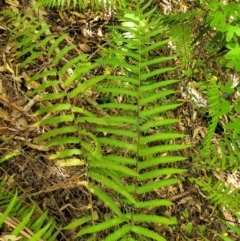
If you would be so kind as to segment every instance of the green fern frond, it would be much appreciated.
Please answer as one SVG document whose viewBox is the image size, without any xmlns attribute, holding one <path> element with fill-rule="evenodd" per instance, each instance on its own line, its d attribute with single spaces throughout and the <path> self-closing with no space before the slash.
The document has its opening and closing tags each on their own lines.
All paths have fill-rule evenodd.
<svg viewBox="0 0 240 241">
<path fill-rule="evenodd" d="M 207 184 L 204 181 L 195 179 L 190 179 L 195 181 L 203 191 L 209 192 L 207 193 L 209 194 L 208 199 L 216 206 L 223 207 L 230 212 L 235 215 L 238 215 L 240 208 L 239 204 L 240 202 L 240 197 L 238 194 L 239 191 L 238 188 L 232 188 L 232 187 L 231 183 L 226 186 L 224 182 L 220 181 L 220 180 L 213 184 L 213 183 L 210 177 Z"/>
<path fill-rule="evenodd" d="M 210 79 L 209 81 L 207 93 L 209 104 L 209 114 L 211 118 L 211 122 L 208 127 L 208 131 L 203 144 L 204 144 L 204 147 L 209 148 L 209 147 L 211 144 L 211 140 L 213 136 L 215 130 L 219 119 L 219 114 L 221 109 L 220 102 L 219 92 L 218 87 L 215 80 L 214 79 Z"/>
<path fill-rule="evenodd" d="M 57 7 L 61 8 L 65 7 L 69 8 L 72 7 L 81 9 L 85 10 L 86 8 L 90 6 L 93 10 L 98 10 L 111 11 L 115 6 L 115 1 L 111 0 L 89 0 L 91 1 L 85 0 L 53 0 L 49 1 L 45 0 L 41 0 L 42 5 L 49 8 Z M 117 4 L 121 6 L 123 5 L 124 7 L 125 3 L 125 0 L 122 0 L 117 3 Z"/>
<path fill-rule="evenodd" d="M 173 87 L 180 80 L 162 78 L 165 74 L 176 69 L 168 64 L 175 56 L 155 56 L 157 52 L 166 47 L 167 42 L 165 28 L 161 26 L 162 17 L 155 13 L 156 8 L 149 8 L 153 1 L 133 0 L 128 6 L 121 9 L 123 14 L 116 18 L 120 21 L 118 25 L 109 27 L 110 31 L 114 31 L 115 38 L 109 39 L 107 52 L 97 63 L 90 63 L 85 55 L 74 57 L 68 61 L 67 54 L 74 49 L 75 45 L 68 45 L 55 54 L 56 48 L 63 44 L 67 35 L 50 37 L 43 34 L 48 26 L 43 27 L 39 23 L 35 29 L 38 33 L 33 42 L 25 34 L 25 28 L 20 29 L 20 34 L 11 41 L 18 41 L 20 47 L 26 49 L 21 56 L 23 63 L 22 67 L 26 67 L 26 63 L 31 64 L 41 53 L 44 57 L 52 59 L 52 65 L 40 71 L 30 79 L 29 83 L 36 81 L 40 84 L 32 94 L 40 94 L 40 106 L 34 115 L 39 119 L 34 125 L 44 129 L 44 133 L 35 139 L 36 143 L 41 141 L 48 147 L 60 147 L 49 159 L 58 159 L 54 164 L 63 166 L 78 165 L 85 170 L 85 180 L 80 180 L 88 189 L 90 210 L 86 218 L 82 218 L 66 226 L 65 230 L 81 227 L 75 237 L 85 236 L 86 240 L 100 233 L 105 235 L 107 240 L 139 240 L 144 239 L 165 240 L 160 234 L 143 227 L 145 223 L 157 223 L 167 225 L 176 225 L 176 218 L 170 218 L 149 214 L 139 214 L 143 208 L 150 209 L 154 207 L 173 205 L 171 201 L 159 199 L 143 201 L 146 193 L 173 185 L 181 181 L 178 177 L 185 169 L 166 167 L 159 167 L 167 163 L 182 161 L 186 158 L 173 154 L 189 146 L 178 144 L 178 140 L 186 136 L 169 131 L 169 127 L 180 120 L 168 118 L 168 113 L 181 106 L 171 99 L 176 92 Z M 105 203 L 111 215 L 109 220 L 94 220 L 95 207 L 92 196 Z M 102 66 L 108 66 L 111 74 L 91 77 L 89 72 Z M 121 207 L 124 203 L 129 206 L 129 211 L 122 215 Z M 71 1 L 61 3 L 52 1 L 49 6 L 57 4 L 70 6 Z M 121 68 L 121 74 L 117 75 L 112 74 L 115 67 Z M 96 101 L 89 101 L 92 93 L 98 93 Z M 177 177 L 165 179 L 169 175 L 173 175 Z M 33 237 L 36 239 L 40 232 Z M 104 230 L 109 230 L 108 235 Z M 68 69 L 72 70 L 70 75 Z"/>
<path fill-rule="evenodd" d="M 63 228 L 65 230 L 72 229 L 82 225 L 86 223 L 92 219 L 92 218 L 90 215 L 82 218 L 79 218 L 79 219 L 69 224 Z"/>
<path fill-rule="evenodd" d="M 213 76 L 209 82 L 208 88 L 206 93 L 207 93 L 209 103 L 208 108 L 209 115 L 211 120 L 208 127 L 208 131 L 205 138 L 203 142 L 203 148 L 200 152 L 200 158 L 196 157 L 209 168 L 216 168 L 216 166 L 223 170 L 227 168 L 232 168 L 236 171 L 240 164 L 239 142 L 238 137 L 226 132 L 222 133 L 222 139 L 219 138 L 217 146 L 215 145 L 211 145 L 212 139 L 219 121 L 219 118 L 224 115 L 230 111 L 230 103 L 222 98 L 220 98 L 219 88 Z"/>
<path fill-rule="evenodd" d="M 133 216 L 129 215 L 131 214 L 126 214 L 125 217 L 133 220 L 134 222 L 139 223 L 155 223 L 167 225 L 175 225 L 177 224 L 177 220 L 174 216 L 174 218 L 168 218 L 155 215 L 137 214 L 136 214 Z"/>
<path fill-rule="evenodd" d="M 190 64 L 192 60 L 192 55 L 193 43 L 192 39 L 193 27 L 193 20 L 199 13 L 197 8 L 196 10 L 188 11 L 184 13 L 177 13 L 171 14 L 164 16 L 163 21 L 165 25 L 163 26 L 167 26 L 171 42 L 174 46 L 169 46 L 172 51 L 175 52 L 180 59 L 181 63 L 181 68 L 183 68 Z"/>
<path fill-rule="evenodd" d="M 1 180 L 0 185 L 0 226 L 3 226 L 5 224 L 9 225 L 13 230 L 10 234 L 17 236 L 22 236 L 22 240 L 39 240 L 39 238 L 44 240 L 55 241 L 58 234 L 60 233 L 61 229 L 57 228 L 56 224 L 53 220 L 48 218 L 47 212 L 43 213 L 39 218 L 39 211 L 33 203 L 32 207 L 25 204 L 18 200 L 19 195 L 16 191 L 14 195 L 6 184 L 7 179 L 12 177 L 5 176 L 6 181 Z M 10 218 L 14 218 L 15 222 L 11 222 Z M 31 230 L 33 234 L 32 235 L 28 232 Z M 28 231 L 25 230 L 28 229 Z"/>
</svg>

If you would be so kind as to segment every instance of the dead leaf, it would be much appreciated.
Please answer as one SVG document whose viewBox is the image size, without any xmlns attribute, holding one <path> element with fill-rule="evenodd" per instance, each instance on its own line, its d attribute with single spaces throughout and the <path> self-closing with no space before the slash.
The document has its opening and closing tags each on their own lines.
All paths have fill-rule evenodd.
<svg viewBox="0 0 240 241">
<path fill-rule="evenodd" d="M 8 241 L 9 240 L 14 241 L 18 240 L 22 238 L 21 236 L 18 237 L 14 235 L 4 235 L 0 237 L 0 241 Z"/>
<path fill-rule="evenodd" d="M 1 108 L 0 109 L 0 118 L 1 118 L 6 121 L 11 121 L 11 120 L 7 112 Z"/>
<path fill-rule="evenodd" d="M 71 14 L 83 19 L 87 17 L 86 16 L 80 13 L 74 11 L 70 11 Z"/>
<path fill-rule="evenodd" d="M 10 133 L 7 127 L 0 126 L 0 131 L 1 135 L 9 135 Z"/>
<path fill-rule="evenodd" d="M 17 126 L 22 127 L 24 128 L 28 126 L 28 123 L 24 117 L 20 117 L 19 119 L 18 117 L 17 124 L 16 122 Z"/>
<path fill-rule="evenodd" d="M 84 43 L 85 44 L 79 44 L 80 49 L 85 53 L 90 52 L 91 52 L 91 50 L 90 46 Z"/>
<path fill-rule="evenodd" d="M 49 151 L 49 147 L 48 147 L 44 145 L 37 145 L 27 142 L 25 142 L 26 145 L 31 148 L 34 149 L 41 151 Z"/>
<path fill-rule="evenodd" d="M 15 74 L 13 70 L 6 61 L 5 66 L 6 70 L 8 70 L 11 74 L 15 75 Z"/>
</svg>

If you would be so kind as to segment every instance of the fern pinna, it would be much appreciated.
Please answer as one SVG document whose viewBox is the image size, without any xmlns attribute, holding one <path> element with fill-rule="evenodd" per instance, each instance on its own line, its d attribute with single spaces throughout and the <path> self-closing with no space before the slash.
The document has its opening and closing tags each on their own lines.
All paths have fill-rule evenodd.
<svg viewBox="0 0 240 241">
<path fill-rule="evenodd" d="M 117 37 L 110 40 L 106 54 L 96 63 L 90 63 L 85 55 L 77 56 L 66 62 L 64 58 L 65 54 L 74 50 L 75 46 L 70 45 L 64 48 L 56 55 L 53 50 L 58 46 L 60 42 L 64 42 L 65 35 L 59 37 L 44 37 L 42 30 L 37 47 L 35 42 L 22 40 L 20 34 L 14 38 L 20 42 L 19 47 L 26 47 L 25 54 L 32 56 L 46 55 L 52 59 L 52 64 L 31 78 L 29 82 L 37 81 L 41 84 L 33 91 L 33 95 L 40 94 L 40 108 L 34 115 L 40 120 L 34 125 L 44 129 L 44 133 L 34 141 L 43 142 L 51 148 L 59 150 L 48 158 L 55 160 L 57 165 L 77 165 L 86 173 L 79 178 L 78 185 L 87 189 L 89 193 L 89 215 L 82 217 L 66 226 L 65 229 L 77 229 L 76 236 L 83 240 L 166 240 L 163 235 L 152 229 L 149 225 L 176 225 L 178 220 L 174 217 L 170 218 L 155 214 L 154 210 L 158 208 L 173 205 L 171 201 L 158 196 L 156 191 L 177 183 L 181 180 L 177 176 L 186 170 L 165 165 L 186 159 L 173 153 L 188 147 L 177 143 L 177 139 L 185 135 L 166 131 L 168 127 L 180 120 L 168 118 L 166 113 L 177 108 L 180 104 L 170 103 L 169 97 L 176 92 L 170 88 L 179 80 L 171 79 L 163 79 L 159 77 L 176 68 L 166 66 L 175 57 L 169 56 L 155 56 L 154 54 L 167 45 L 169 40 L 165 38 L 165 28 L 161 26 L 161 18 L 155 13 L 155 9 L 150 9 L 152 1 L 140 1 L 132 0 L 127 9 L 123 9 L 119 21 L 119 26 L 110 27 L 110 32 L 115 31 Z M 100 66 L 121 69 L 120 74 L 94 76 L 90 70 Z M 110 211 L 107 220 L 96 218 L 95 201 L 100 199 Z M 99 99 L 95 103 L 90 96 L 94 93 L 98 93 Z M 32 59 L 22 55 L 25 64 Z M 118 56 L 122 56 L 120 63 Z M 23 63 L 22 68 L 27 67 Z"/>
</svg>

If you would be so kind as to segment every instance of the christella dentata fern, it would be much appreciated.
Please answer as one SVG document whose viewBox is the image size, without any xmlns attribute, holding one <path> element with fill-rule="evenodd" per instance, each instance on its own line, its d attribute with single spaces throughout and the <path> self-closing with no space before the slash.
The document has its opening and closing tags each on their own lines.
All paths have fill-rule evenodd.
<svg viewBox="0 0 240 241">
<path fill-rule="evenodd" d="M 169 40 L 165 38 L 165 28 L 161 27 L 161 17 L 157 16 L 154 8 L 150 10 L 151 1 L 132 1 L 119 17 L 119 26 L 109 27 L 110 31 L 115 31 L 117 38 L 110 39 L 106 57 L 102 56 L 101 61 L 94 63 L 89 62 L 86 55 L 75 55 L 69 60 L 66 54 L 74 52 L 75 46 L 71 45 L 60 49 L 60 43 L 64 43 L 66 35 L 59 37 L 53 35 L 45 36 L 45 30 L 50 27 L 32 18 L 30 25 L 27 17 L 17 16 L 27 27 L 15 27 L 12 31 L 16 33 L 10 40 L 18 42 L 15 49 L 22 49 L 18 56 L 22 61 L 20 68 L 23 69 L 45 57 L 52 59 L 52 65 L 47 65 L 31 78 L 27 83 L 39 82 L 38 86 L 33 90 L 32 95 L 39 95 L 40 100 L 39 109 L 33 116 L 38 120 L 35 125 L 44 133 L 34 140 L 43 143 L 51 149 L 57 149 L 56 153 L 48 157 L 58 165 L 77 165 L 86 173 L 79 178 L 78 185 L 87 189 L 89 194 L 89 214 L 66 226 L 65 229 L 77 229 L 76 238 L 98 240 L 102 239 L 107 240 L 138 240 L 142 238 L 146 240 L 166 240 L 162 235 L 155 231 L 147 228 L 145 224 L 176 225 L 178 220 L 174 217 L 164 217 L 148 210 L 172 205 L 172 201 L 149 194 L 181 181 L 177 176 L 186 170 L 173 167 L 164 167 L 164 164 L 182 161 L 186 158 L 173 153 L 187 147 L 176 141 L 185 135 L 165 131 L 168 127 L 180 120 L 167 118 L 166 113 L 177 108 L 179 104 L 168 101 L 169 97 L 175 93 L 171 86 L 180 81 L 173 79 L 162 79 L 163 74 L 176 69 L 167 65 L 174 56 L 155 56 L 154 52 L 166 46 Z M 94 198 L 101 200 L 109 210 L 111 214 L 107 220 L 95 220 Z M 94 76 L 91 71 L 101 66 L 109 66 L 110 72 L 118 66 L 122 69 L 121 74 L 115 75 L 111 74 Z M 94 93 L 98 93 L 100 100 L 93 101 L 90 96 Z M 122 56 L 120 64 L 118 55 Z M 59 52 L 54 51 L 58 46 Z M 129 207 L 125 211 L 124 206 Z"/>
</svg>

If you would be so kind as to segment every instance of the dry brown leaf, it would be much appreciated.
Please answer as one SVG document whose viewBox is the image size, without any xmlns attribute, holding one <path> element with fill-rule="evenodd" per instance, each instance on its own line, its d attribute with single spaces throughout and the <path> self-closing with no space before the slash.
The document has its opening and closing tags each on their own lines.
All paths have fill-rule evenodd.
<svg viewBox="0 0 240 241">
<path fill-rule="evenodd" d="M 103 37 L 102 29 L 100 28 L 98 28 L 97 35 L 99 37 Z"/>
<path fill-rule="evenodd" d="M 11 121 L 11 120 L 7 112 L 1 108 L 0 109 L 0 118 L 6 121 Z"/>
<path fill-rule="evenodd" d="M 42 145 L 37 145 L 27 142 L 25 142 L 26 145 L 31 148 L 34 149 L 41 151 L 49 151 L 49 147 Z"/>
<path fill-rule="evenodd" d="M 3 135 L 9 135 L 10 133 L 7 127 L 1 126 L 0 127 L 0 134 Z"/>
<path fill-rule="evenodd" d="M 80 49 L 85 53 L 90 52 L 91 52 L 91 50 L 90 46 L 84 43 L 85 44 L 79 44 Z"/>
<path fill-rule="evenodd" d="M 19 117 L 21 118 L 18 118 L 17 122 L 17 126 L 22 127 L 24 128 L 28 126 L 28 123 L 24 117 Z"/>
<path fill-rule="evenodd" d="M 74 11 L 70 11 L 71 14 L 83 19 L 87 18 L 86 17 L 86 16 L 80 13 Z"/>
<path fill-rule="evenodd" d="M 6 61 L 5 66 L 6 70 L 8 70 L 11 74 L 15 75 L 15 74 L 13 70 Z"/>
<path fill-rule="evenodd" d="M 6 70 L 5 66 L 0 66 L 0 72 L 5 72 Z"/>
<path fill-rule="evenodd" d="M 0 241 L 9 241 L 7 240 L 15 241 L 23 238 L 20 236 L 18 237 L 14 235 L 4 235 L 0 237 Z"/>
<path fill-rule="evenodd" d="M 61 19 L 61 20 L 65 20 L 69 18 L 68 17 L 65 12 L 63 12 L 59 11 L 59 15 Z"/>
</svg>

